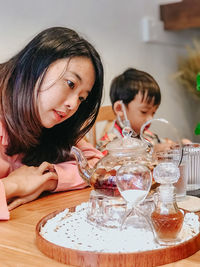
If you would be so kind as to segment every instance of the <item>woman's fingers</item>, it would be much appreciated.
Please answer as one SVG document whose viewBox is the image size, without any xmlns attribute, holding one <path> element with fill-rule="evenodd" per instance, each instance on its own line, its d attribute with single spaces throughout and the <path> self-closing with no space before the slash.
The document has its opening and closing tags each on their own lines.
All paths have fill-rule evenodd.
<svg viewBox="0 0 200 267">
<path fill-rule="evenodd" d="M 39 189 L 33 193 L 29 195 L 19 198 L 18 198 L 14 200 L 8 205 L 8 209 L 9 211 L 15 208 L 16 208 L 21 205 L 29 202 L 36 199 L 43 191 L 43 188 L 41 188 Z"/>
<path fill-rule="evenodd" d="M 11 210 L 12 209 L 20 205 L 30 201 L 36 198 L 44 191 L 52 191 L 57 187 L 58 177 L 53 165 L 47 162 L 43 162 L 39 167 L 30 167 L 26 166 L 19 168 L 11 173 L 5 180 L 4 186 L 6 191 L 6 196 L 8 200 L 18 197 L 12 201 L 9 206 Z M 13 190 L 11 186 L 9 186 L 13 184 Z"/>
<path fill-rule="evenodd" d="M 39 172 L 41 172 L 43 174 L 44 173 L 51 172 L 55 172 L 56 174 L 56 171 L 53 164 L 51 164 L 47 162 L 43 162 L 38 168 Z"/>
<path fill-rule="evenodd" d="M 8 209 L 9 211 L 27 202 L 24 202 L 24 198 L 18 198 L 13 201 L 8 205 Z"/>
<path fill-rule="evenodd" d="M 53 180 L 58 180 L 58 178 L 57 173 L 53 172 L 49 172 L 49 171 L 43 174 L 44 181 Z"/>
</svg>

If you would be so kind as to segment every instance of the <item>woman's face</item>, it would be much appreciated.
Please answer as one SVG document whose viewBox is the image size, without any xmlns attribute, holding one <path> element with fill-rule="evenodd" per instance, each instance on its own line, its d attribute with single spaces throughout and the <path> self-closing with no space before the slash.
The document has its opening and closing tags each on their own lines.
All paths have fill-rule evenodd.
<svg viewBox="0 0 200 267">
<path fill-rule="evenodd" d="M 144 123 L 153 118 L 154 115 L 158 108 L 158 105 L 154 105 L 154 98 L 149 104 L 147 101 L 147 94 L 144 95 L 144 99 L 143 100 L 143 96 L 141 92 L 140 91 L 130 103 L 129 103 L 127 109 L 126 107 L 127 117 L 130 122 L 131 126 L 137 134 L 139 134 L 141 128 Z"/>
<path fill-rule="evenodd" d="M 77 110 L 82 101 L 86 99 L 92 88 L 94 84 L 95 80 L 95 72 L 94 67 L 90 59 L 83 57 L 76 57 L 69 59 L 70 58 L 62 59 L 58 60 L 51 64 L 47 71 L 45 75 L 39 91 L 38 100 L 38 106 L 39 114 L 42 126 L 46 128 L 50 128 L 64 121 L 73 115 Z"/>
</svg>

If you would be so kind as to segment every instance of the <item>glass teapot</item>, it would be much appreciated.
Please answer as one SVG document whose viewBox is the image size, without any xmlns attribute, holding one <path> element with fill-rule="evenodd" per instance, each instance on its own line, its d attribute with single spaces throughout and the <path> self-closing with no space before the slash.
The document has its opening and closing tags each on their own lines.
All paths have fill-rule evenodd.
<svg viewBox="0 0 200 267">
<path fill-rule="evenodd" d="M 116 182 L 116 174 L 118 169 L 122 166 L 126 165 L 131 162 L 134 163 L 139 163 L 144 165 L 148 167 L 152 171 L 155 165 L 153 163 L 148 143 L 139 139 L 131 137 L 132 132 L 129 127 L 125 127 L 122 132 L 124 137 L 115 139 L 111 142 L 106 147 L 108 151 L 107 155 L 100 159 L 93 168 L 90 168 L 87 161 L 79 148 L 72 146 L 71 153 L 75 156 L 77 163 L 80 175 L 89 185 L 93 187 L 96 192 L 105 196 L 115 197 L 119 197 L 120 193 L 117 187 Z"/>
</svg>

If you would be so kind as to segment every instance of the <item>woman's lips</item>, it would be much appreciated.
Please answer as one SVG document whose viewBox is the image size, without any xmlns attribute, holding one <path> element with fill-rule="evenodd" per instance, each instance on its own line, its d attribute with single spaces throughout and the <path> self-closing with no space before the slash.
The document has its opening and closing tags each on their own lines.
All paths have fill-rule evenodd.
<svg viewBox="0 0 200 267">
<path fill-rule="evenodd" d="M 61 111 L 53 110 L 56 121 L 60 122 L 61 121 L 68 115 L 66 113 Z"/>
</svg>

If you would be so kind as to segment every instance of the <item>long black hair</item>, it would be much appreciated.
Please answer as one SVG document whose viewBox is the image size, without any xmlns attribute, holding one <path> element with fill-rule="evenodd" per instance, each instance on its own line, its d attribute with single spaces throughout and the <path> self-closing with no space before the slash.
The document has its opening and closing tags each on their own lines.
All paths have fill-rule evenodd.
<svg viewBox="0 0 200 267">
<path fill-rule="evenodd" d="M 22 154 L 22 162 L 25 164 L 38 166 L 41 162 L 46 161 L 52 163 L 56 163 L 68 160 L 70 158 L 69 153 L 71 146 L 77 143 L 90 129 L 94 123 L 98 113 L 101 104 L 103 85 L 103 66 L 99 54 L 92 45 L 73 30 L 63 27 L 53 27 L 45 30 L 40 33 L 31 41 L 16 55 L 6 62 L 0 65 L 0 97 L 1 119 L 8 134 L 8 144 L 6 154 L 10 156 L 20 153 Z M 90 59 L 94 67 L 95 73 L 95 82 L 92 89 L 87 98 L 86 101 L 82 102 L 74 115 L 65 121 L 49 129 L 43 128 L 38 114 L 37 101 L 38 92 L 44 76 L 49 66 L 58 59 L 68 58 L 85 57 Z"/>
</svg>

